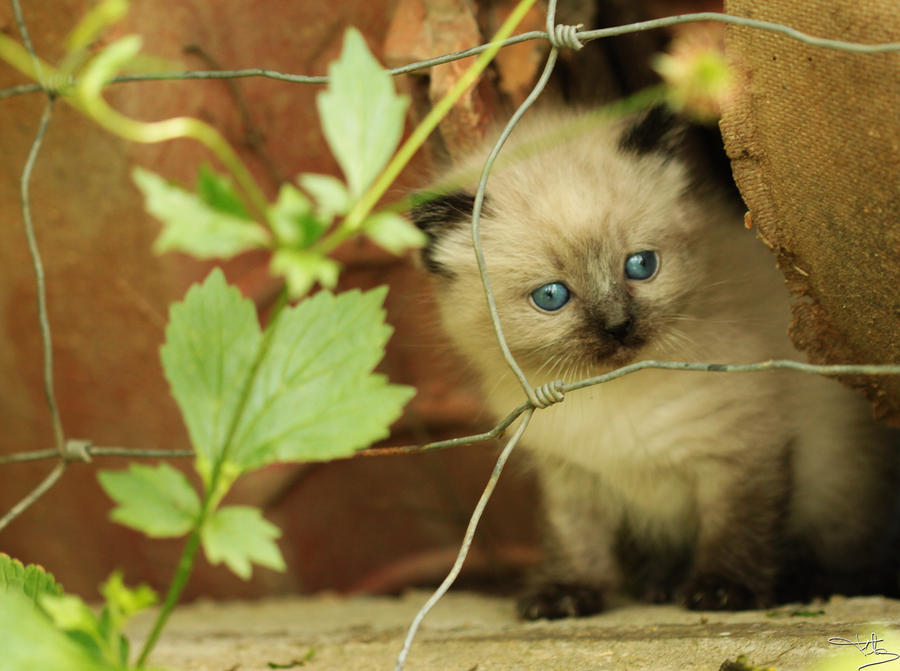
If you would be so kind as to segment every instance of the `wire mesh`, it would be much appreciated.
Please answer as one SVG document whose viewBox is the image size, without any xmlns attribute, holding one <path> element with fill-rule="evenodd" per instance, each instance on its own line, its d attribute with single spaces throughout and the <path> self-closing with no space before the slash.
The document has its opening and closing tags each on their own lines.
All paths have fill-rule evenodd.
<svg viewBox="0 0 900 671">
<path fill-rule="evenodd" d="M 715 373 L 757 372 L 778 369 L 788 369 L 810 374 L 836 375 L 845 374 L 880 375 L 900 374 L 900 365 L 813 365 L 785 359 L 744 364 L 724 364 L 697 362 L 641 361 L 601 375 L 566 384 L 557 382 L 534 389 L 510 351 L 504 337 L 479 236 L 479 225 L 486 186 L 495 159 L 521 117 L 544 90 L 561 48 L 579 49 L 583 42 L 691 22 L 710 21 L 774 32 L 815 47 L 867 54 L 900 51 L 900 43 L 862 44 L 816 37 L 781 24 L 711 12 L 680 15 L 584 32 L 579 26 L 554 25 L 555 0 L 549 0 L 546 31 L 530 31 L 500 41 L 502 47 L 537 39 L 549 40 L 551 46 L 544 69 L 534 89 L 510 119 L 486 161 L 479 182 L 471 224 L 473 245 L 496 337 L 509 366 L 521 384 L 526 400 L 487 432 L 413 447 L 372 449 L 361 454 L 368 455 L 433 450 L 485 441 L 498 437 L 519 418 L 521 422 L 501 453 L 488 483 L 470 519 L 456 562 L 439 588 L 416 615 L 397 660 L 396 671 L 402 670 L 419 625 L 430 609 L 451 586 L 464 561 L 482 513 L 510 453 L 522 437 L 534 412 L 563 400 L 566 393 L 604 383 L 647 368 Z M 14 86 L 0 91 L 0 99 L 43 91 L 48 98 L 21 177 L 22 213 L 36 277 L 43 356 L 44 386 L 56 444 L 56 448 L 2 456 L 0 464 L 51 458 L 60 459 L 47 477 L 0 520 L 0 531 L 58 481 L 70 460 L 89 460 L 91 456 L 125 456 L 137 458 L 182 457 L 193 455 L 189 450 L 147 450 L 95 446 L 88 441 L 66 440 L 53 389 L 52 339 L 47 311 L 43 266 L 34 234 L 29 193 L 30 176 L 50 120 L 54 100 L 62 86 L 58 82 L 51 86 L 44 82 Z M 111 84 L 159 80 L 224 79 L 250 77 L 263 77 L 298 84 L 326 84 L 328 76 L 289 74 L 262 68 L 122 75 L 113 79 Z M 488 43 L 439 57 L 419 61 L 389 70 L 391 75 L 401 75 L 476 55 L 498 45 Z M 40 61 L 32 44 L 18 0 L 11 0 L 21 38 L 33 61 L 35 73 L 40 74 Z"/>
</svg>

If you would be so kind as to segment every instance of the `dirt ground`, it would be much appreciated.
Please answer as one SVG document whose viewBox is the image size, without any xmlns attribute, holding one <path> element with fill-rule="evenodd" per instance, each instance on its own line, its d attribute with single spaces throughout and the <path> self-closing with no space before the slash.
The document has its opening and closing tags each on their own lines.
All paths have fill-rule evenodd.
<svg viewBox="0 0 900 671">
<path fill-rule="evenodd" d="M 672 606 L 622 605 L 600 615 L 580 620 L 525 622 L 517 621 L 511 599 L 451 592 L 426 616 L 404 667 L 408 671 L 566 670 L 575 671 L 711 670 L 850 671 L 864 667 L 900 671 L 900 629 L 900 602 L 878 597 L 852 598 L 835 597 L 825 602 L 738 613 L 699 613 Z M 295 668 L 312 671 L 393 670 L 411 619 L 429 595 L 424 592 L 410 592 L 399 598 L 343 598 L 328 596 L 243 602 L 205 602 L 182 606 L 172 617 L 151 660 L 154 667 L 200 671 L 242 671 Z M 133 623 L 134 646 L 146 630 L 151 619 L 146 617 Z M 744 654 L 743 666 L 721 666 Z M 874 631 L 879 642 L 870 643 Z"/>
</svg>

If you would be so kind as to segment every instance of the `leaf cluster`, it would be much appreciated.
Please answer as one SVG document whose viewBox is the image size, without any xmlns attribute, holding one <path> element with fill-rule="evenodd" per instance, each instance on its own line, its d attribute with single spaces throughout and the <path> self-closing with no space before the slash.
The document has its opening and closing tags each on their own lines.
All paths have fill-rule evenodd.
<svg viewBox="0 0 900 671">
<path fill-rule="evenodd" d="M 254 507 L 219 504 L 237 476 L 279 461 L 321 460 L 347 456 L 387 434 L 387 428 L 414 392 L 411 388 L 389 384 L 384 376 L 373 373 L 392 329 L 384 323 L 384 288 L 333 295 L 323 291 L 293 307 L 286 307 L 262 330 L 251 302 L 226 283 L 222 271 L 215 268 L 203 283 L 191 288 L 182 302 L 173 305 L 161 355 L 164 371 L 183 416 L 195 451 L 199 490 L 183 472 L 164 462 L 154 465 L 131 464 L 125 471 L 100 471 L 100 485 L 117 504 L 111 514 L 113 520 L 158 538 L 196 534 L 209 562 L 223 563 L 241 578 L 249 578 L 254 564 L 281 571 L 285 565 L 277 544 L 278 530 Z M 129 646 L 121 628 L 133 614 L 155 603 L 156 595 L 146 586 L 128 589 L 117 572 L 100 588 L 105 603 L 97 614 L 76 596 L 64 594 L 50 573 L 0 554 L 0 630 L 10 633 L 11 642 L 0 658 L 0 670 L 30 668 L 87 670 L 128 668 Z"/>
<path fill-rule="evenodd" d="M 213 270 L 202 285 L 191 287 L 183 301 L 172 305 L 161 357 L 165 374 L 180 409 L 196 453 L 195 463 L 202 490 L 198 493 L 185 474 L 166 463 L 150 466 L 133 464 L 125 471 L 100 473 L 101 486 L 118 505 L 111 514 L 114 520 L 155 537 L 180 537 L 198 528 L 202 546 L 210 563 L 224 563 L 239 576 L 249 578 L 252 562 L 278 570 L 285 566 L 275 541 L 280 532 L 254 508 L 232 505 L 219 507 L 219 502 L 239 475 L 276 462 L 325 460 L 347 456 L 387 435 L 387 429 L 414 392 L 411 388 L 389 384 L 384 376 L 371 372 L 382 357 L 391 328 L 384 323 L 384 287 L 367 292 L 351 291 L 336 296 L 324 291 L 282 311 L 262 330 L 252 303 L 227 283 L 220 269 Z"/>
<path fill-rule="evenodd" d="M 276 542 L 280 532 L 254 508 L 221 502 L 238 476 L 276 462 L 343 458 L 383 437 L 414 391 L 391 383 L 375 371 L 392 330 L 384 321 L 385 288 L 334 295 L 324 290 L 292 307 L 281 307 L 262 329 L 253 305 L 216 270 L 172 306 L 161 355 L 164 372 L 184 420 L 195 452 L 195 478 L 168 464 L 131 465 L 124 471 L 101 471 L 99 483 L 116 504 L 111 519 L 156 538 L 189 537 L 182 558 L 155 625 L 136 662 L 141 667 L 188 578 L 198 547 L 212 564 L 222 563 L 246 580 L 254 564 L 281 571 L 285 564 Z M 131 119 L 112 109 L 102 97 L 103 88 L 116 74 L 140 57 L 141 37 L 127 35 L 95 51 L 89 47 L 128 10 L 126 0 L 101 0 L 71 33 L 59 74 L 79 73 L 77 83 L 59 90 L 80 111 L 119 136 L 143 143 L 190 136 L 213 150 L 235 179 L 201 165 L 193 191 L 183 188 L 150 171 L 136 168 L 132 175 L 150 213 L 164 224 L 153 248 L 159 253 L 178 251 L 200 258 L 228 258 L 256 248 L 271 251 L 270 270 L 285 279 L 288 298 L 301 298 L 317 283 L 326 289 L 335 287 L 341 266 L 327 255 L 349 236 L 362 234 L 395 254 L 424 243 L 424 235 L 392 209 L 372 213 L 363 204 L 401 139 L 408 100 L 395 92 L 391 79 L 372 56 L 358 30 L 348 29 L 341 57 L 330 67 L 330 85 L 316 100 L 323 131 L 347 181 L 328 175 L 304 174 L 281 187 L 274 202 L 267 202 L 249 172 L 215 130 L 198 120 L 180 117 L 150 124 Z M 13 641 L 0 657 L 0 669 L 128 669 L 130 648 L 121 628 L 134 613 L 155 603 L 156 595 L 147 587 L 127 588 L 117 572 L 102 585 L 103 606 L 95 612 L 76 596 L 64 594 L 50 574 L 0 555 L 0 590 L 10 597 L 0 601 L 0 627 Z"/>
<path fill-rule="evenodd" d="M 64 594 L 61 587 L 50 574 L 38 565 L 26 565 L 4 554 L 0 554 L 0 593 L 4 594 L 0 608 L 0 631 L 5 632 L 3 653 L 0 657 L 0 671 L 20 671 L 27 669 L 86 671 L 114 671 L 128 667 L 129 643 L 122 630 L 127 621 L 136 613 L 154 604 L 157 596 L 149 587 L 142 585 L 132 589 L 125 586 L 120 573 L 116 572 L 100 587 L 104 605 L 97 612 L 75 595 Z"/>
<path fill-rule="evenodd" d="M 425 235 L 391 208 L 358 218 L 348 217 L 392 156 L 402 136 L 408 99 L 396 93 L 390 75 L 383 69 L 369 51 L 361 34 L 353 28 L 347 30 L 340 58 L 329 66 L 329 87 L 317 97 L 317 107 L 324 136 L 345 177 L 346 183 L 330 175 L 301 174 L 294 183 L 281 184 L 275 203 L 267 204 L 264 211 L 255 213 L 229 178 L 202 166 L 193 192 L 170 182 L 147 170 L 136 167 L 132 177 L 144 197 L 146 209 L 164 225 L 153 247 L 158 253 L 179 251 L 201 258 L 228 258 L 253 249 L 271 250 L 270 272 L 284 278 L 289 295 L 294 298 L 305 295 L 316 283 L 330 289 L 336 285 L 341 265 L 326 255 L 343 240 L 359 232 L 395 255 L 424 244 Z"/>
</svg>

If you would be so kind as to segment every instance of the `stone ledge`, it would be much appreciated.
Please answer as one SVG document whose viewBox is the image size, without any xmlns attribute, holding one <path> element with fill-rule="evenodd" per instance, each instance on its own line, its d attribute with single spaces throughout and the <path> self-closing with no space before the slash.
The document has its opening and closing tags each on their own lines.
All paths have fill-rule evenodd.
<svg viewBox="0 0 900 671">
<path fill-rule="evenodd" d="M 698 613 L 671 606 L 626 605 L 594 617 L 577 620 L 523 623 L 516 619 L 511 599 L 452 592 L 425 619 L 405 665 L 407 671 L 573 670 L 718 670 L 723 662 L 744 654 L 752 665 L 786 671 L 811 669 L 817 662 L 838 649 L 827 642 L 830 637 L 867 640 L 872 632 L 900 628 L 900 602 L 879 597 L 835 598 L 826 603 L 738 613 Z M 155 666 L 194 671 L 244 671 L 295 668 L 323 671 L 392 670 L 411 619 L 429 594 L 411 591 L 402 597 L 298 597 L 247 602 L 203 602 L 181 607 L 173 616 L 151 661 Z M 842 649 L 848 658 L 828 670 L 849 671 L 877 659 L 852 649 Z M 149 618 L 142 619 L 131 630 L 138 639 L 149 626 Z M 900 664 L 900 660 L 884 666 L 887 671 Z M 893 653 L 888 640 L 882 646 Z"/>
</svg>

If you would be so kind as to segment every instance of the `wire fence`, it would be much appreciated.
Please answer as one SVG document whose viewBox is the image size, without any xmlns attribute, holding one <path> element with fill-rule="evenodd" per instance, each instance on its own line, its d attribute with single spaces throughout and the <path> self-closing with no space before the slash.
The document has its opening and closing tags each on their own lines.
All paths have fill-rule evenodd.
<svg viewBox="0 0 900 671">
<path fill-rule="evenodd" d="M 773 32 L 812 46 L 860 54 L 870 54 L 900 51 L 900 43 L 864 44 L 820 38 L 780 24 L 719 13 L 705 12 L 668 17 L 597 30 L 580 30 L 580 26 L 555 25 L 555 0 L 549 0 L 545 31 L 531 31 L 500 41 L 502 47 L 538 39 L 547 40 L 551 46 L 542 72 L 534 88 L 507 123 L 486 161 L 477 187 L 471 225 L 472 241 L 495 335 L 510 368 L 521 384 L 525 400 L 487 432 L 415 446 L 374 448 L 358 453 L 358 457 L 427 451 L 487 441 L 502 436 L 514 422 L 521 420 L 500 454 L 488 482 L 472 514 L 457 557 L 447 577 L 414 617 L 396 662 L 396 671 L 401 671 L 422 620 L 454 582 L 464 562 L 482 514 L 508 458 L 524 434 L 535 411 L 564 401 L 566 394 L 646 369 L 716 373 L 746 373 L 785 369 L 819 375 L 900 375 L 900 365 L 815 365 L 786 359 L 743 364 L 727 364 L 646 360 L 627 365 L 605 374 L 565 384 L 557 380 L 534 389 L 511 353 L 504 336 L 480 239 L 479 227 L 487 181 L 498 154 L 521 117 L 544 91 L 562 48 L 579 49 L 589 41 L 693 22 L 715 22 Z M 54 458 L 59 461 L 37 487 L 0 518 L 0 530 L 25 511 L 58 481 L 71 461 L 90 461 L 94 457 L 169 458 L 194 456 L 192 450 L 163 450 L 96 446 L 89 440 L 66 438 L 54 391 L 51 325 L 48 314 L 43 264 L 36 240 L 29 193 L 32 172 L 53 113 L 55 99 L 75 80 L 67 80 L 18 85 L 0 91 L 0 99 L 42 91 L 48 97 L 20 179 L 21 212 L 36 279 L 38 311 L 43 357 L 43 384 L 56 447 L 0 456 L 0 465 Z M 110 81 L 119 84 L 157 80 L 223 79 L 261 77 L 298 84 L 326 84 L 329 77 L 291 74 L 260 68 L 230 70 L 208 70 L 122 75 Z M 423 60 L 389 70 L 392 75 L 406 74 L 483 53 L 496 43 L 487 43 L 440 57 Z M 10 0 L 22 42 L 30 55 L 36 73 L 41 74 L 40 61 L 31 40 L 19 0 Z"/>
</svg>

